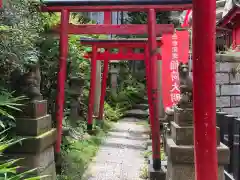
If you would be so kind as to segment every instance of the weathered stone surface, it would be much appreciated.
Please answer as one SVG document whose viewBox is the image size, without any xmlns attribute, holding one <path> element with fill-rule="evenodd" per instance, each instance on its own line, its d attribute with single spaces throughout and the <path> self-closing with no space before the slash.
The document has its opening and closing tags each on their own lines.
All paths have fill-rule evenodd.
<svg viewBox="0 0 240 180">
<path fill-rule="evenodd" d="M 38 118 L 35 119 L 21 118 L 16 119 L 16 131 L 17 135 L 24 136 L 37 136 L 48 131 L 52 128 L 52 124 L 51 117 L 50 115 L 48 115 Z"/>
<path fill-rule="evenodd" d="M 216 54 L 216 59 L 217 61 L 226 62 L 233 62 L 240 61 L 240 56 L 238 52 L 232 52 L 232 53 L 230 52 L 226 54 Z"/>
<path fill-rule="evenodd" d="M 234 77 L 233 74 L 230 74 L 230 83 L 235 84 L 240 84 L 240 74 L 236 74 Z"/>
<path fill-rule="evenodd" d="M 193 122 L 193 109 L 191 108 L 183 109 L 179 108 L 175 108 L 174 111 L 174 122 L 175 122 L 180 126 L 192 126 Z"/>
<path fill-rule="evenodd" d="M 220 72 L 232 72 L 232 69 L 237 67 L 239 63 L 225 62 L 224 63 L 220 63 Z"/>
<path fill-rule="evenodd" d="M 173 164 L 170 162 L 168 162 L 167 166 L 168 172 L 167 170 L 166 180 L 195 180 L 195 169 L 194 164 Z M 219 165 L 218 170 L 218 180 L 225 180 L 224 171 L 224 167 L 223 165 Z"/>
<path fill-rule="evenodd" d="M 223 108 L 223 111 L 228 113 L 229 114 L 235 115 L 235 116 L 239 117 L 240 115 L 240 107 L 234 107 L 230 108 Z"/>
<path fill-rule="evenodd" d="M 149 114 L 148 115 L 147 111 L 142 110 L 138 109 L 132 109 L 134 110 L 130 110 L 126 112 L 125 116 L 128 117 L 134 117 L 142 119 L 144 119 L 148 118 Z"/>
<path fill-rule="evenodd" d="M 38 118 L 44 116 L 48 115 L 47 114 L 47 100 L 40 100 L 42 101 L 38 101 L 30 102 L 25 105 L 21 108 L 22 111 L 17 112 L 16 117 L 27 118 Z"/>
<path fill-rule="evenodd" d="M 149 180 L 165 180 L 166 178 L 166 172 L 165 168 L 161 168 L 161 170 L 154 170 L 153 165 L 150 163 L 148 166 Z"/>
<path fill-rule="evenodd" d="M 221 88 L 221 95 L 240 95 L 240 85 L 222 85 Z"/>
<path fill-rule="evenodd" d="M 30 137 L 23 140 L 22 141 L 22 142 L 11 146 L 4 151 L 7 153 L 39 153 L 41 152 L 52 145 L 53 145 L 56 140 L 57 132 L 56 134 L 56 129 L 52 129 L 52 130 L 38 136 L 34 137 Z"/>
<path fill-rule="evenodd" d="M 220 97 L 216 97 L 216 107 L 230 107 L 230 96 L 222 96 Z"/>
<path fill-rule="evenodd" d="M 216 73 L 216 84 L 228 84 L 229 82 L 229 74 L 227 73 Z"/>
<path fill-rule="evenodd" d="M 42 180 L 56 180 L 56 173 L 55 162 L 52 163 L 47 167 L 45 169 L 41 168 L 39 168 L 34 172 L 30 174 L 27 176 L 25 177 L 34 177 L 39 176 L 37 177 L 42 176 L 46 176 L 48 177 L 39 178 Z"/>
<path fill-rule="evenodd" d="M 18 172 L 22 172 L 28 170 L 34 169 L 35 168 L 39 168 L 38 171 L 39 172 L 43 172 L 45 168 L 52 164 L 54 161 L 54 150 L 53 146 L 51 146 L 43 151 L 43 152 L 35 154 L 24 153 L 6 154 L 5 153 L 5 158 L 8 159 L 16 159 L 23 158 L 18 162 L 16 164 L 22 167 L 18 169 Z"/>
<path fill-rule="evenodd" d="M 174 164 L 183 164 L 194 163 L 194 146 L 179 146 L 175 144 L 173 140 L 169 138 L 167 141 L 168 162 L 170 162 Z M 228 147 L 221 143 L 220 146 L 217 146 L 218 157 L 218 161 L 219 165 L 225 165 L 229 163 L 229 161 L 230 153 Z"/>
<path fill-rule="evenodd" d="M 147 110 L 148 108 L 148 104 L 135 104 L 134 106 L 133 104 L 133 109 Z"/>
<path fill-rule="evenodd" d="M 194 134 L 193 127 L 182 127 L 175 123 L 176 122 L 171 122 L 171 136 L 173 140 L 176 145 L 194 145 L 194 138 L 193 140 Z M 220 143 L 220 130 L 217 126 L 216 130 L 217 136 L 217 145 L 221 144 Z"/>
<path fill-rule="evenodd" d="M 231 107 L 236 107 L 240 106 L 240 96 L 231 96 Z"/>
<path fill-rule="evenodd" d="M 221 94 L 220 89 L 220 85 L 216 85 L 216 96 L 220 96 Z"/>
</svg>

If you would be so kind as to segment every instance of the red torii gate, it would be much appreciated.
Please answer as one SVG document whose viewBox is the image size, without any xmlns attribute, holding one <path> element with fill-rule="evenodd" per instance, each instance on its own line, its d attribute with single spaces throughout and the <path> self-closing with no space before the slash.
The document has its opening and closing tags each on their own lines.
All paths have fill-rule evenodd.
<svg viewBox="0 0 240 180">
<path fill-rule="evenodd" d="M 193 69 L 194 103 L 194 135 L 196 180 L 218 180 L 217 172 L 216 131 L 216 118 L 215 109 L 216 105 L 215 96 L 215 38 L 216 0 L 193 0 L 193 7 L 192 0 L 155 0 L 149 1 L 145 0 L 116 0 L 112 1 L 108 0 L 73 0 L 43 0 L 44 5 L 41 11 L 61 12 L 60 41 L 60 70 L 58 76 L 57 120 L 58 122 L 58 139 L 55 151 L 59 154 L 60 150 L 64 97 L 64 87 L 66 67 L 66 61 L 68 49 L 69 19 L 69 12 L 73 12 L 114 11 L 143 11 L 148 12 L 148 19 L 149 61 L 151 68 L 152 77 L 156 76 L 156 67 L 157 57 L 155 51 L 157 46 L 156 37 L 156 11 L 173 11 L 193 8 Z M 159 139 L 159 133 L 154 130 L 152 139 L 153 149 L 154 169 L 160 169 L 160 154 L 158 153 L 160 149 Z M 157 82 L 151 79 L 151 86 L 152 92 L 151 97 L 153 106 L 154 104 L 152 126 L 156 126 L 158 122 L 158 116 L 156 99 L 157 97 Z M 109 34 L 113 33 L 111 29 L 116 29 L 116 25 L 104 26 L 93 25 L 91 33 L 98 34 L 99 30 L 105 28 L 105 33 Z M 158 151 L 155 151 L 155 146 Z"/>
<path fill-rule="evenodd" d="M 148 43 L 146 39 L 110 39 L 106 40 L 92 39 L 81 39 L 81 44 L 91 46 L 93 50 L 92 53 L 88 53 L 84 56 L 87 58 L 91 58 L 92 64 L 93 67 L 96 63 L 92 63 L 98 60 L 103 60 L 104 62 L 102 79 L 101 92 L 98 121 L 102 121 L 103 119 L 104 102 L 106 91 L 106 83 L 108 72 L 108 62 L 111 60 L 143 60 L 145 61 L 146 69 L 146 78 L 148 83 L 150 80 L 150 76 L 148 58 L 147 59 L 148 50 L 147 52 L 148 47 Z M 96 82 L 96 72 L 92 71 L 91 72 L 91 81 L 92 87 Z M 89 108 L 88 117 L 88 124 L 92 125 L 92 118 L 93 110 Z M 144 53 L 139 53 L 133 52 L 133 48 L 141 48 L 145 49 Z M 89 97 L 90 97 L 89 104 L 90 106 L 90 103 L 94 102 L 94 94 L 90 94 Z M 96 47 L 97 48 L 104 48 L 105 52 L 95 52 Z M 147 85 L 147 89 L 148 97 L 150 97 L 151 92 L 150 91 L 149 82 Z M 115 53 L 109 51 L 114 48 L 118 48 L 119 52 Z M 157 41 L 158 47 L 161 47 L 162 43 L 160 39 L 158 40 Z M 157 59 L 161 61 L 161 57 L 160 53 L 157 53 Z M 167 33 L 174 33 L 174 28 L 172 24 L 172 29 Z M 148 98 L 149 104 L 151 105 L 150 99 Z"/>
</svg>

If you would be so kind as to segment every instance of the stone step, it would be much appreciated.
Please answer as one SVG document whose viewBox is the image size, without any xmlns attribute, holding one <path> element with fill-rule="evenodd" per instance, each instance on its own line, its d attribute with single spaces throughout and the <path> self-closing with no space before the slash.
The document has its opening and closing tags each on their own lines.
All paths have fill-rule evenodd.
<svg viewBox="0 0 240 180">
<path fill-rule="evenodd" d="M 141 119 L 147 119 L 149 115 L 150 114 L 146 113 L 148 112 L 140 109 L 134 109 L 127 111 L 125 115 L 125 117 L 133 117 Z"/>
<path fill-rule="evenodd" d="M 147 110 L 148 108 L 148 104 L 135 104 L 134 106 L 133 104 L 133 109 Z"/>
<path fill-rule="evenodd" d="M 17 143 L 11 146 L 4 151 L 4 153 L 10 154 L 13 153 L 32 153 L 34 154 L 39 153 L 43 151 L 47 148 L 54 144 L 56 140 L 57 134 L 56 128 L 55 130 L 54 128 L 49 131 L 45 133 L 35 137 L 27 137 L 19 143 Z"/>
</svg>

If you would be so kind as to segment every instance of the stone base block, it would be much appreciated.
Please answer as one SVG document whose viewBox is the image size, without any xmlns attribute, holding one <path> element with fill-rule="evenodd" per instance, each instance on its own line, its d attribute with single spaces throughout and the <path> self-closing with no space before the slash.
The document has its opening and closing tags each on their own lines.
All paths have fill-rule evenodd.
<svg viewBox="0 0 240 180">
<path fill-rule="evenodd" d="M 176 145 L 193 145 L 194 143 L 194 133 L 193 126 L 180 126 L 175 122 L 171 122 L 171 136 L 173 139 Z M 221 144 L 220 143 L 220 130 L 217 126 L 216 130 L 217 136 L 217 145 Z"/>
<path fill-rule="evenodd" d="M 55 143 L 57 137 L 57 133 L 56 129 L 53 129 L 45 133 L 35 137 L 30 137 L 25 139 L 20 142 L 22 143 L 17 143 L 11 146 L 4 151 L 4 153 L 34 153 L 36 154 L 41 152 L 45 149 L 51 146 Z"/>
<path fill-rule="evenodd" d="M 56 180 L 56 173 L 55 166 L 55 162 L 52 163 L 47 167 L 44 169 L 39 169 L 33 173 L 32 173 L 28 176 L 26 176 L 30 178 L 31 177 L 43 176 L 44 177 L 39 179 L 42 180 Z"/>
<path fill-rule="evenodd" d="M 148 109 L 148 104 L 134 104 L 133 107 L 133 109 L 137 109 L 146 110 Z"/>
<path fill-rule="evenodd" d="M 168 162 L 167 167 L 166 179 L 164 180 L 195 180 L 195 169 L 194 164 L 173 164 L 170 162 Z M 224 173 L 224 167 L 223 165 L 219 165 L 218 170 L 218 180 L 225 180 Z"/>
<path fill-rule="evenodd" d="M 27 103 L 21 108 L 22 111 L 17 112 L 15 116 L 15 117 L 28 118 L 35 118 L 33 119 L 38 118 L 44 116 L 48 115 L 47 114 L 47 100 L 42 100 L 38 101 L 35 101 Z"/>
<path fill-rule="evenodd" d="M 154 170 L 153 166 L 154 165 L 150 164 L 148 166 L 149 179 L 152 180 L 165 180 L 166 178 L 166 170 L 163 166 L 160 170 Z"/>
<path fill-rule="evenodd" d="M 166 147 L 168 158 L 168 163 L 169 161 L 172 162 L 174 164 L 181 164 L 194 163 L 194 146 L 187 146 L 179 145 L 181 146 L 176 145 L 172 138 L 168 138 L 166 144 L 167 147 Z M 220 146 L 217 147 L 218 157 L 218 163 L 221 165 L 225 165 L 229 163 L 230 156 L 230 152 L 228 147 L 221 143 L 220 142 Z"/>
<path fill-rule="evenodd" d="M 189 108 L 183 109 L 175 107 L 174 110 L 174 122 L 180 126 L 192 126 L 193 124 L 193 108 Z"/>
<path fill-rule="evenodd" d="M 52 128 L 52 124 L 51 117 L 50 115 L 48 115 L 38 118 L 35 119 L 21 118 L 16 119 L 16 131 L 17 135 L 24 136 L 37 136 L 48 131 Z"/>
<path fill-rule="evenodd" d="M 6 154 L 2 157 L 1 158 L 2 160 L 13 159 L 22 159 L 15 164 L 19 166 L 22 167 L 18 169 L 19 174 L 21 172 L 22 172 L 36 168 L 39 168 L 39 172 L 42 172 L 47 167 L 54 162 L 54 150 L 53 145 L 42 152 L 40 153 L 34 154 L 26 153 L 22 153 Z"/>
<path fill-rule="evenodd" d="M 134 109 L 127 111 L 125 115 L 125 117 L 133 117 L 141 119 L 147 119 L 149 115 L 147 111 L 138 109 Z"/>
</svg>

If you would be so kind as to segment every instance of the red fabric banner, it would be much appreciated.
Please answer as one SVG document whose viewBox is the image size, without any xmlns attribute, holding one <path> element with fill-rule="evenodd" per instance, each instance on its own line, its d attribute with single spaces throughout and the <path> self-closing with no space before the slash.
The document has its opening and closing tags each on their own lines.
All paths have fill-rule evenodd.
<svg viewBox="0 0 240 180">
<path fill-rule="evenodd" d="M 189 34 L 187 30 L 183 30 L 185 31 L 178 31 L 177 30 L 175 34 L 163 34 L 162 39 L 163 44 L 162 47 L 162 93 L 164 109 L 166 110 L 166 108 L 171 107 L 176 104 L 177 104 L 180 99 L 179 81 L 178 68 L 179 62 L 187 63 L 188 61 L 189 49 Z"/>
</svg>

